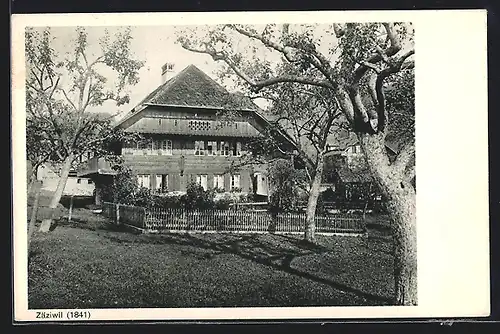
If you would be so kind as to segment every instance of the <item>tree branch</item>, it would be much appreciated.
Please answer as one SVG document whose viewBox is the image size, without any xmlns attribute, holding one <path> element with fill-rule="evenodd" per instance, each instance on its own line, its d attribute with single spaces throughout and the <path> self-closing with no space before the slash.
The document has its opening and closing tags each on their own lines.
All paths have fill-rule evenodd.
<svg viewBox="0 0 500 334">
<path fill-rule="evenodd" d="M 279 44 L 256 33 L 247 30 L 232 24 L 229 24 L 225 26 L 234 30 L 240 34 L 252 39 L 258 40 L 266 46 L 271 48 L 282 53 L 287 60 L 292 63 L 300 61 L 302 57 L 294 58 L 294 56 L 291 47 L 282 45 Z"/>
<path fill-rule="evenodd" d="M 337 38 L 341 38 L 345 33 L 345 29 L 339 24 L 333 24 L 334 32 Z"/>
<path fill-rule="evenodd" d="M 237 67 L 235 63 L 230 60 L 227 56 L 223 54 L 207 48 L 203 49 L 199 49 L 191 47 L 185 44 L 182 44 L 182 47 L 187 50 L 192 52 L 210 55 L 214 61 L 223 61 L 241 78 L 248 84 L 253 87 L 255 91 L 259 91 L 263 88 L 279 83 L 292 82 L 309 85 L 322 87 L 331 89 L 334 87 L 327 81 L 322 81 L 310 78 L 297 76 L 283 75 L 285 76 L 276 77 L 261 81 L 254 81 L 241 70 Z"/>
<path fill-rule="evenodd" d="M 78 112 L 78 110 L 74 103 L 71 100 L 68 96 L 66 92 L 63 88 L 59 88 L 58 90 L 60 90 L 63 94 L 67 102 L 71 105 L 74 110 Z"/>
<path fill-rule="evenodd" d="M 404 176 L 404 173 L 408 166 L 410 162 L 415 155 L 415 145 L 414 141 L 410 141 L 412 142 L 407 143 L 401 150 L 396 157 L 396 158 L 392 164 L 394 171 L 397 175 Z"/>
<path fill-rule="evenodd" d="M 386 31 L 388 37 L 390 41 L 390 45 L 386 50 L 382 50 L 375 42 L 375 46 L 378 52 L 374 54 L 364 63 L 369 63 L 374 64 L 393 56 L 402 49 L 401 42 L 399 36 L 394 28 L 394 23 L 384 23 L 383 25 Z M 353 82 L 357 83 L 366 72 L 370 68 L 364 65 L 361 65 L 355 70 Z"/>
<path fill-rule="evenodd" d="M 339 88 L 335 91 L 338 97 L 337 101 L 341 108 L 344 112 L 349 123 L 354 124 L 354 107 L 349 96 L 349 95 L 345 89 Z"/>
</svg>

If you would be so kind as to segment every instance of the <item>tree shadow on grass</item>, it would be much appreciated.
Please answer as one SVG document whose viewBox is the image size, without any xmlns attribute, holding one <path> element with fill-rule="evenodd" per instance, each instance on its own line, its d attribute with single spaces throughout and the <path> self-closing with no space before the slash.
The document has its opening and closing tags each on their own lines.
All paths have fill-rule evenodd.
<svg viewBox="0 0 500 334">
<path fill-rule="evenodd" d="M 210 259 L 219 254 L 232 254 L 268 267 L 333 287 L 338 290 L 355 295 L 378 305 L 392 305 L 393 301 L 389 298 L 365 292 L 349 286 L 291 267 L 291 262 L 298 257 L 315 254 L 330 252 L 328 248 L 320 245 L 304 242 L 297 238 L 281 235 L 241 235 L 225 234 L 207 237 L 184 233 L 186 234 L 169 234 L 142 236 L 133 241 L 125 240 L 120 242 L 131 242 L 163 244 L 173 244 L 194 247 L 205 251 L 204 258 Z M 199 252 L 191 250 L 184 251 L 200 258 Z M 115 237 L 110 239 L 118 243 Z"/>
</svg>

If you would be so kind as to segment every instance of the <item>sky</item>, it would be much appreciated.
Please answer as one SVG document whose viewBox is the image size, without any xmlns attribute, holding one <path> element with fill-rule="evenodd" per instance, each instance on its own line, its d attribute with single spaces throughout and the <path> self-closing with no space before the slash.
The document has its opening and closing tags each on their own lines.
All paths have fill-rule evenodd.
<svg viewBox="0 0 500 334">
<path fill-rule="evenodd" d="M 120 113 L 119 119 L 135 107 L 143 98 L 161 84 L 161 67 L 167 62 L 174 63 L 174 69 L 170 76 L 175 75 L 191 64 L 196 66 L 218 82 L 226 86 L 229 91 L 234 91 L 234 82 L 221 82 L 217 77 L 216 73 L 222 65 L 214 61 L 209 55 L 196 53 L 183 49 L 176 41 L 178 32 L 184 29 L 194 29 L 194 34 L 204 34 L 209 26 L 182 26 L 164 25 L 162 26 L 135 26 L 131 27 L 132 40 L 130 49 L 137 59 L 144 61 L 145 65 L 139 72 L 140 82 L 134 86 L 128 88 L 130 96 L 130 103 L 117 107 L 114 102 L 110 101 L 101 106 L 91 108 L 88 112 L 103 112 L 113 114 Z M 54 38 L 52 45 L 56 52 L 62 55 L 73 50 L 74 46 L 73 41 L 76 36 L 74 27 L 51 27 L 51 33 Z M 126 27 L 111 26 L 103 27 L 86 27 L 89 45 L 87 50 L 90 55 L 89 59 L 95 59 L 99 54 L 100 49 L 99 40 L 106 28 L 112 35 Z M 327 25 L 317 25 L 314 29 L 314 34 L 321 42 L 319 49 L 323 54 L 328 55 L 328 49 L 336 45 L 336 40 L 332 31 Z M 279 54 L 260 47 L 257 56 L 260 60 L 264 58 L 273 62 L 279 60 Z M 234 40 L 233 47 L 239 51 L 246 51 L 250 45 L 247 38 Z M 291 25 L 291 29 L 303 29 L 302 25 Z M 254 101 L 261 107 L 265 108 L 266 104 L 261 101 Z M 112 73 L 101 73 L 106 76 L 112 75 L 109 83 L 113 82 Z M 62 84 L 69 84 L 63 78 Z"/>
<path fill-rule="evenodd" d="M 216 71 L 222 67 L 208 55 L 196 53 L 183 49 L 176 41 L 177 37 L 176 33 L 183 30 L 190 29 L 196 34 L 204 34 L 209 26 L 180 26 L 166 25 L 164 26 L 135 26 L 131 27 L 132 40 L 130 49 L 137 59 L 145 61 L 145 66 L 139 71 L 140 83 L 130 88 L 130 103 L 119 107 L 110 102 L 100 107 L 95 107 L 89 112 L 108 112 L 113 114 L 118 111 L 122 112 L 121 116 L 132 109 L 149 93 L 161 84 L 161 66 L 167 62 L 174 63 L 174 70 L 171 74 L 172 77 L 191 64 L 196 66 L 224 86 L 230 91 L 234 91 L 234 83 L 230 80 L 222 82 L 217 78 Z M 74 49 L 75 27 L 51 27 L 51 34 L 54 38 L 52 46 L 61 55 Z M 85 27 L 88 34 L 88 53 L 95 54 L 94 59 L 99 53 L 99 39 L 107 28 L 111 34 L 126 28 L 116 26 L 98 27 Z M 272 62 L 278 61 L 280 56 L 276 51 L 271 52 L 264 48 L 259 48 L 257 55 L 259 59 L 266 59 Z M 234 40 L 233 47 L 240 51 L 248 51 L 249 39 L 245 38 Z M 315 30 L 315 34 L 324 35 L 329 33 L 324 25 L 318 25 Z M 266 105 L 264 101 L 254 100 L 263 109 Z M 322 43 L 323 51 L 327 53 L 328 43 Z M 301 29 L 301 25 L 291 25 L 291 29 Z M 265 26 L 256 26 L 257 29 Z M 67 83 L 63 79 L 62 84 Z M 40 31 L 44 28 L 38 28 Z"/>
<path fill-rule="evenodd" d="M 129 89 L 131 103 L 118 107 L 112 102 L 108 102 L 99 107 L 94 107 L 88 112 L 107 112 L 113 114 L 118 111 L 122 112 L 121 116 L 132 109 L 148 94 L 161 84 L 161 67 L 167 62 L 174 63 L 174 71 L 169 75 L 174 76 L 192 63 L 221 84 L 215 73 L 221 67 L 210 56 L 191 52 L 184 49 L 175 42 L 177 38 L 175 32 L 182 27 L 168 26 L 158 26 L 152 27 L 140 26 L 131 28 L 132 40 L 130 49 L 137 59 L 145 61 L 145 65 L 139 72 L 139 83 Z M 75 27 L 51 27 L 51 33 L 54 38 L 53 47 L 58 53 L 63 54 L 72 50 L 72 43 L 75 37 Z M 89 45 L 88 50 L 96 59 L 99 49 L 98 39 L 104 34 L 104 28 L 98 27 L 87 27 Z M 123 29 L 123 27 L 106 27 L 111 33 Z"/>
<path fill-rule="evenodd" d="M 194 64 L 209 75 L 213 76 L 213 72 L 217 67 L 210 58 L 187 51 L 175 43 L 174 27 L 169 26 L 165 27 L 154 27 L 154 29 L 146 27 L 133 27 L 131 33 L 133 37 L 131 44 L 131 51 L 137 59 L 145 61 L 145 64 L 139 72 L 140 82 L 132 87 L 128 87 L 130 94 L 130 103 L 116 108 L 113 102 L 109 102 L 100 107 L 94 107 L 91 111 L 115 113 L 117 109 L 121 111 L 129 111 L 149 93 L 161 84 L 161 66 L 167 62 L 173 62 L 175 65 L 173 75 L 174 75 L 190 64 Z M 54 38 L 53 47 L 58 53 L 62 54 L 71 50 L 72 42 L 75 38 L 74 27 L 52 27 L 51 32 Z M 104 28 L 98 27 L 87 27 L 89 42 L 88 52 L 96 54 L 99 52 L 98 38 L 102 36 L 104 32 Z M 122 29 L 118 27 L 107 27 L 111 33 Z"/>
</svg>

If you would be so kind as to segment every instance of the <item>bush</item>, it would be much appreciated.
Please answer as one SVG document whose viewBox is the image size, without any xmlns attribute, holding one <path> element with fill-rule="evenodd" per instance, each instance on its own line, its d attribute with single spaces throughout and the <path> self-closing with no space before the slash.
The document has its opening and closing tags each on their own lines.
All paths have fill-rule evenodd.
<svg viewBox="0 0 500 334">
<path fill-rule="evenodd" d="M 287 160 L 277 160 L 269 169 L 268 177 L 274 190 L 270 197 L 270 210 L 276 212 L 295 212 L 299 210 L 300 206 L 300 185 L 304 184 L 305 180 L 303 175 L 299 171 L 295 170 L 291 162 Z"/>
<path fill-rule="evenodd" d="M 146 188 L 141 188 L 137 191 L 136 191 L 133 197 L 133 202 L 132 204 L 136 206 L 148 208 L 156 207 L 157 203 L 157 201 L 156 196 L 152 193 L 150 189 Z"/>
<path fill-rule="evenodd" d="M 223 197 L 216 201 L 215 201 L 214 205 L 214 209 L 219 210 L 228 210 L 231 206 L 232 202 L 230 198 Z"/>
<path fill-rule="evenodd" d="M 232 192 L 216 193 L 214 199 L 215 209 L 226 210 L 230 208 L 231 204 L 246 203 L 251 199 L 251 196 L 246 193 L 236 192 Z"/>
<path fill-rule="evenodd" d="M 114 169 L 119 173 L 113 177 L 113 181 L 111 184 L 103 186 L 102 191 L 102 199 L 107 202 L 112 202 L 126 204 L 130 205 L 134 205 L 135 201 L 135 196 L 138 190 L 137 182 L 130 168 L 127 167 L 121 164 L 114 166 Z"/>
<path fill-rule="evenodd" d="M 155 207 L 160 208 L 178 208 L 182 207 L 183 203 L 182 204 L 182 199 L 183 193 L 182 195 L 178 194 L 173 194 L 167 193 L 167 194 L 155 196 Z"/>
<path fill-rule="evenodd" d="M 185 195 L 181 197 L 181 202 L 184 208 L 189 209 L 196 209 L 200 210 L 213 209 L 215 205 L 214 200 L 214 195 L 212 191 L 205 191 L 202 186 L 194 182 L 192 182 L 187 185 L 187 190 Z"/>
</svg>

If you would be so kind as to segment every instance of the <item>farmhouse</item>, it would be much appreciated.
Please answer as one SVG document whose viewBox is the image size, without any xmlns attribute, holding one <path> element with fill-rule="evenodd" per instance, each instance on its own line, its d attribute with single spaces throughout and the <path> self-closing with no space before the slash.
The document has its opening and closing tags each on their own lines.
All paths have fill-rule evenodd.
<svg viewBox="0 0 500 334">
<path fill-rule="evenodd" d="M 136 142 L 118 143 L 115 154 L 122 155 L 125 164 L 137 175 L 137 181 L 140 186 L 149 188 L 158 193 L 175 192 L 184 192 L 189 182 L 197 182 L 205 189 L 218 189 L 222 191 L 239 191 L 267 197 L 268 187 L 265 174 L 266 166 L 239 164 L 240 159 L 249 153 L 251 141 L 262 135 L 269 123 L 262 115 L 259 107 L 248 98 L 240 94 L 230 93 L 223 87 L 194 65 L 189 65 L 172 78 L 168 77 L 174 67 L 169 62 L 162 67 L 162 83 L 115 125 L 129 132 L 141 133 L 143 139 Z M 100 186 L 110 181 L 115 173 L 104 157 L 95 157 L 81 164 L 77 172 L 78 176 L 91 178 L 96 183 L 96 203 L 100 203 L 99 192 Z M 280 136 L 286 149 L 293 149 L 293 145 L 282 132 Z"/>
</svg>

